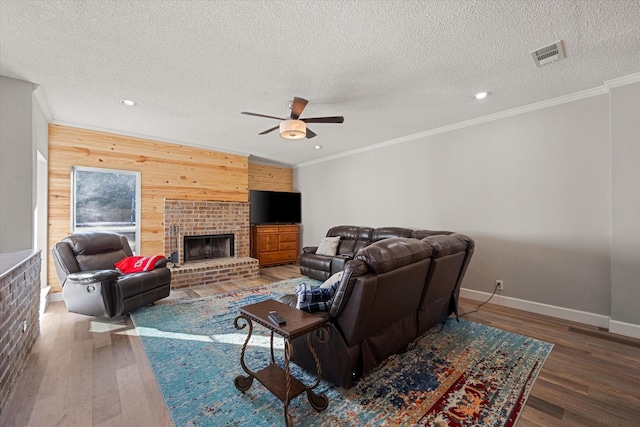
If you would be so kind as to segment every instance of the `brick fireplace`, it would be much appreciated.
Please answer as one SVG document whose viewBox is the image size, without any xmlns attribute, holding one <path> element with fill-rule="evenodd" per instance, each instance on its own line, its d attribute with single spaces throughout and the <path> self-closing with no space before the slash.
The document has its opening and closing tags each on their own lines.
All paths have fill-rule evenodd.
<svg viewBox="0 0 640 427">
<path fill-rule="evenodd" d="M 180 288 L 210 284 L 232 280 L 258 277 L 258 261 L 250 256 L 250 238 L 249 203 L 243 202 L 165 200 L 164 209 L 164 242 L 165 254 L 169 257 L 172 252 L 177 252 L 178 257 L 175 269 L 172 262 L 168 264 L 172 271 L 172 288 Z M 212 235 L 224 241 L 224 243 L 212 242 Z M 189 260 L 190 255 L 195 255 L 196 261 Z M 185 255 L 185 240 L 187 247 L 189 253 Z M 192 245 L 191 241 L 200 241 Z"/>
<path fill-rule="evenodd" d="M 234 257 L 235 253 L 235 234 L 218 234 L 212 235 L 204 234 L 206 235 L 183 236 L 183 262 L 185 263 L 221 258 Z"/>
</svg>

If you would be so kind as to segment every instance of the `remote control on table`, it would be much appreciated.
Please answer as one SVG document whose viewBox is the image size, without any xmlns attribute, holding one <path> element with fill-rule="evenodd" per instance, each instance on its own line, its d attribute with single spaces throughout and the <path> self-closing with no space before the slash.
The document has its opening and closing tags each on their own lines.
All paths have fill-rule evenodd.
<svg viewBox="0 0 640 427">
<path fill-rule="evenodd" d="M 286 324 L 286 320 L 279 315 L 276 311 L 270 311 L 268 314 L 269 318 L 274 322 L 279 325 L 281 325 Z"/>
</svg>

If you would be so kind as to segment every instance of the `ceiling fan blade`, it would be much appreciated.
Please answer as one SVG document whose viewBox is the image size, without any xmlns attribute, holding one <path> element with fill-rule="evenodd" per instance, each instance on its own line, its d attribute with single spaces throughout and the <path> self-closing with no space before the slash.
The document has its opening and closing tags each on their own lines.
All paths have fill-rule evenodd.
<svg viewBox="0 0 640 427">
<path fill-rule="evenodd" d="M 308 102 L 307 100 L 302 98 L 296 97 L 294 97 L 294 98 L 291 111 L 291 119 L 297 120 L 306 106 Z"/>
<path fill-rule="evenodd" d="M 279 128 L 279 124 L 278 126 L 276 126 L 267 130 L 266 130 L 262 132 L 258 134 L 261 135 L 267 134 Z"/>
<path fill-rule="evenodd" d="M 314 137 L 317 136 L 316 134 L 307 127 L 306 130 L 306 138 L 309 139 Z"/>
<path fill-rule="evenodd" d="M 344 121 L 344 117 L 342 116 L 336 116 L 332 117 L 325 117 L 307 118 L 299 119 L 304 122 L 309 123 L 343 123 Z"/>
<path fill-rule="evenodd" d="M 268 118 L 279 120 L 285 120 L 287 119 L 272 116 L 254 113 L 248 112 L 241 112 L 241 114 L 249 115 L 254 116 Z"/>
</svg>

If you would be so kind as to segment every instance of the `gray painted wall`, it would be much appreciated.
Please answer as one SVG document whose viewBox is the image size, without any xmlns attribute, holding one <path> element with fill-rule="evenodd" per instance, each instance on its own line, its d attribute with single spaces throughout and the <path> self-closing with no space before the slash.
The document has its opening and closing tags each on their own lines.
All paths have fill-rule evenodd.
<svg viewBox="0 0 640 427">
<path fill-rule="evenodd" d="M 35 181 L 36 188 L 33 192 L 35 211 L 34 220 L 35 248 L 42 250 L 42 257 L 44 261 L 41 266 L 41 283 L 43 287 L 48 286 L 48 266 L 46 254 L 49 254 L 48 239 L 48 119 L 40 105 L 44 105 L 48 109 L 41 86 L 34 89 L 32 101 L 33 105 L 32 118 L 32 133 L 36 150 L 36 165 L 35 170 L 36 174 Z"/>
<path fill-rule="evenodd" d="M 33 248 L 34 240 L 33 214 L 35 206 L 35 173 L 36 157 L 32 134 L 32 97 L 33 85 L 27 82 L 0 76 L 0 250 L 19 250 Z"/>
<path fill-rule="evenodd" d="M 505 281 L 505 296 L 607 316 L 611 315 L 611 176 L 610 97 L 609 93 L 463 128 L 316 164 L 303 165 L 294 171 L 294 185 L 303 195 L 303 245 L 316 245 L 331 226 L 342 224 L 438 229 L 446 229 L 468 234 L 478 244 L 462 287 L 491 293 L 497 278 Z"/>
<path fill-rule="evenodd" d="M 635 84 L 612 89 L 611 93 L 612 183 L 612 229 L 611 250 L 612 264 L 611 271 L 612 305 L 611 312 L 613 320 L 640 325 L 640 82 Z"/>
</svg>

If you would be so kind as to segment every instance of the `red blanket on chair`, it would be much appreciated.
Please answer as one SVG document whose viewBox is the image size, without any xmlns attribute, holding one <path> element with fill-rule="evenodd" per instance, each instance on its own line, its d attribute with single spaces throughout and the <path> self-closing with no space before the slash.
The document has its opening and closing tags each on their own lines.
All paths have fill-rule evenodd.
<svg viewBox="0 0 640 427">
<path fill-rule="evenodd" d="M 160 260 L 164 258 L 163 254 L 150 257 L 140 256 L 135 256 L 127 257 L 118 262 L 114 264 L 116 268 L 125 274 L 133 273 L 137 272 L 150 271 L 154 269 L 156 263 Z"/>
</svg>

